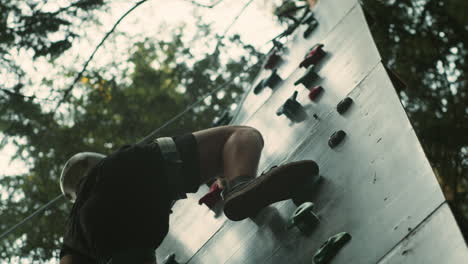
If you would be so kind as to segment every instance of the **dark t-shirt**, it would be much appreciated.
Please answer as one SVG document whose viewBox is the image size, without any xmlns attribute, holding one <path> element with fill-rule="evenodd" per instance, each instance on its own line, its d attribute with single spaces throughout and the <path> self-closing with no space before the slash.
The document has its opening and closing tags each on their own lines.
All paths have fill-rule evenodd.
<svg viewBox="0 0 468 264">
<path fill-rule="evenodd" d="M 168 232 L 170 206 L 171 202 L 168 190 L 167 179 L 163 171 L 163 159 L 157 144 L 152 143 L 148 145 L 128 145 L 121 148 L 104 159 L 94 167 L 79 185 L 77 199 L 72 209 L 64 237 L 64 242 L 60 254 L 60 258 L 68 254 L 79 255 L 88 259 L 90 263 L 105 263 L 109 260 L 112 253 L 132 247 L 156 249 Z"/>
</svg>

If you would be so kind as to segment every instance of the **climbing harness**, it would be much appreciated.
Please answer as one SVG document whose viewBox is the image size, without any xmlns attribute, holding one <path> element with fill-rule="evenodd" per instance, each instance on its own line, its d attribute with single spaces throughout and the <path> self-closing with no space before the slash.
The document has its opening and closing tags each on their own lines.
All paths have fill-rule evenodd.
<svg viewBox="0 0 468 264">
<path fill-rule="evenodd" d="M 182 166 L 183 163 L 181 159 L 174 140 L 170 137 L 164 137 L 155 139 L 155 143 L 158 144 L 165 162 L 164 167 L 164 173 L 168 180 L 170 188 L 173 192 L 171 194 L 171 198 L 173 201 L 172 205 L 178 200 L 187 198 L 186 193 L 183 191 Z"/>
</svg>

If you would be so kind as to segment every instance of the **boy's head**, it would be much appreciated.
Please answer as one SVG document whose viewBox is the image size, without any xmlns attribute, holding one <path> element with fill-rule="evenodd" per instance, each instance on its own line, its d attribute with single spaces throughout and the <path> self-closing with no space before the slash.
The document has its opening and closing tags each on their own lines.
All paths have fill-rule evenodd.
<svg viewBox="0 0 468 264">
<path fill-rule="evenodd" d="M 100 161 L 106 156 L 98 153 L 90 152 L 81 152 L 71 157 L 66 163 L 62 171 L 60 179 L 60 185 L 62 192 L 68 200 L 69 199 L 72 203 L 76 200 L 78 184 L 83 177 L 85 177 L 90 170 L 92 168 Z"/>
</svg>

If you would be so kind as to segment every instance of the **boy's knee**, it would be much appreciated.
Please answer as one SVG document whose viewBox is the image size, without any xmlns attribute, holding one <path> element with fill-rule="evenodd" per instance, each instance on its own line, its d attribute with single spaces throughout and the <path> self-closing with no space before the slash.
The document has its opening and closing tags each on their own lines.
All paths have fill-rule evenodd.
<svg viewBox="0 0 468 264">
<path fill-rule="evenodd" d="M 264 145 L 264 140 L 262 135 L 260 131 L 255 128 L 246 126 L 242 128 L 248 135 L 253 137 L 257 139 L 260 142 L 262 149 Z"/>
</svg>

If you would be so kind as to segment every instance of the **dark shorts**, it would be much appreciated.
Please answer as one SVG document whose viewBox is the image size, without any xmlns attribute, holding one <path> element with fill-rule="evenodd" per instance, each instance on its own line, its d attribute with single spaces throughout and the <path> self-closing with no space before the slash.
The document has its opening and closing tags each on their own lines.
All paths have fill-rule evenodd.
<svg viewBox="0 0 468 264">
<path fill-rule="evenodd" d="M 164 161 L 160 150 L 156 142 L 146 145 L 135 145 L 125 146 L 107 157 L 98 168 L 93 171 L 96 177 L 88 196 L 78 210 L 77 216 L 79 223 L 79 229 L 83 232 L 86 242 L 92 250 L 92 256 L 98 256 L 100 260 L 107 259 L 117 252 L 142 248 L 147 249 L 156 249 L 168 233 L 170 208 L 172 201 L 172 192 L 169 188 L 168 179 L 164 173 Z M 195 137 L 191 133 L 173 137 L 183 162 L 184 191 L 188 193 L 197 192 L 200 182 L 199 153 Z"/>
</svg>

